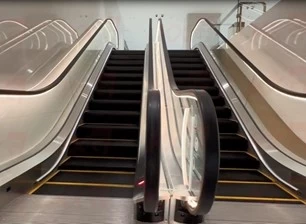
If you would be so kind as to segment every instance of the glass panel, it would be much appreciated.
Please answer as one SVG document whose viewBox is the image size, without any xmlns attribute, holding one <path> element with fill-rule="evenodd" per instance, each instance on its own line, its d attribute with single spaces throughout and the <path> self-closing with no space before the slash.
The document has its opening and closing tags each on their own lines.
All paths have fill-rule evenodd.
<svg viewBox="0 0 306 224">
<path fill-rule="evenodd" d="M 305 76 L 300 75 L 306 70 L 306 63 L 301 60 L 299 55 L 285 52 L 289 50 L 282 44 L 278 43 L 267 34 L 255 30 L 253 26 L 251 25 L 230 39 L 230 42 L 236 46 L 263 74 L 259 75 L 253 70 L 235 53 L 231 47 L 224 42 L 204 19 L 198 24 L 197 28 L 202 30 L 195 30 L 193 43 L 202 42 L 213 56 L 219 67 L 223 72 L 228 82 L 234 89 L 241 102 L 245 107 L 261 132 L 265 135 L 266 139 L 279 150 L 294 160 L 302 164 L 306 164 L 305 137 L 305 128 L 300 125 L 305 123 L 305 116 L 298 112 L 306 110 L 305 98 L 301 97 L 293 97 L 289 94 L 284 94 L 270 86 L 270 84 L 262 80 L 261 75 L 266 76 L 269 80 L 286 89 L 306 94 L 303 80 Z M 293 28 L 292 21 L 279 21 L 274 23 L 273 28 L 266 27 L 271 34 L 276 36 L 276 32 L 299 33 L 302 38 L 303 34 L 301 24 L 297 27 Z M 209 32 L 200 42 L 198 33 L 205 32 Z M 295 72 L 300 74 L 298 83 L 294 76 Z M 264 55 L 271 55 L 270 60 Z M 221 29 L 222 25 L 215 28 Z M 282 29 L 278 29 L 281 23 Z M 290 37 L 287 41 L 291 42 Z M 287 31 L 283 30 L 284 27 Z"/>
<path fill-rule="evenodd" d="M 109 32 L 103 27 L 88 46 L 81 56 L 59 84 L 42 94 L 30 95 L 0 95 L 0 99 L 3 105 L 0 110 L 2 117 L 0 121 L 0 140 L 2 143 L 2 150 L 0 152 L 0 171 L 20 162 L 39 152 L 47 146 L 57 135 L 64 124 L 81 92 L 99 60 L 107 43 L 117 38 L 109 35 Z M 86 33 L 84 37 L 79 40 L 73 49 L 69 53 L 73 55 L 62 62 L 67 65 L 87 42 L 90 37 L 97 31 L 103 21 L 97 21 Z M 54 80 L 53 73 L 58 74 L 62 74 L 55 69 L 48 76 L 37 88 L 40 88 L 49 84 Z M 53 28 L 44 30 L 53 34 L 55 40 L 61 39 L 64 42 L 64 35 L 56 35 Z M 39 47 L 33 43 L 38 40 L 36 36 L 32 38 L 33 49 Z M 21 45 L 19 46 L 28 49 L 29 45 Z M 65 68 L 65 64 L 61 64 L 60 68 Z M 68 37 L 67 43 L 70 41 Z"/>
<path fill-rule="evenodd" d="M 173 194 L 179 196 L 186 196 L 189 206 L 196 207 L 197 205 L 198 197 L 200 196 L 203 179 L 203 169 L 205 152 L 203 123 L 200 108 L 197 99 L 192 92 L 182 91 L 173 91 L 168 79 L 168 72 L 164 60 L 162 63 L 162 72 L 163 76 L 161 78 L 163 83 L 159 90 L 163 91 L 164 103 L 166 106 L 165 113 L 167 117 L 167 125 L 169 138 L 164 141 L 170 141 L 169 146 L 172 149 L 166 149 L 172 152 L 166 154 L 165 152 L 171 178 Z M 163 52 L 161 52 L 161 58 L 164 58 Z M 159 36 L 159 43 L 161 43 L 161 36 Z"/>
<path fill-rule="evenodd" d="M 5 20 L 0 22 L 0 46 L 18 35 L 28 30 L 28 27 L 16 21 L 9 20 Z"/>
</svg>

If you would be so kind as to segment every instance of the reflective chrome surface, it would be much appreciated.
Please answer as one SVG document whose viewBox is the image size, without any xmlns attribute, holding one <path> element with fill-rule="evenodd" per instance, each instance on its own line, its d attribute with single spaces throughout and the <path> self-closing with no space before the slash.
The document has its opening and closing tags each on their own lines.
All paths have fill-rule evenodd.
<svg viewBox="0 0 306 224">
<path fill-rule="evenodd" d="M 256 114 L 252 110 L 252 106 L 261 107 L 265 105 L 250 105 L 250 98 L 254 96 L 254 92 L 251 92 L 251 87 L 238 85 L 232 80 L 230 70 L 225 69 L 235 69 L 224 66 L 228 61 L 216 54 L 222 50 L 228 53 L 228 56 L 236 63 L 252 84 L 256 86 L 257 80 L 261 80 L 262 86 L 266 86 L 266 91 L 261 90 L 265 98 L 275 94 L 274 103 L 279 103 L 275 100 L 286 96 L 293 102 L 297 100 L 305 100 L 301 98 L 289 96 L 274 89 L 258 77 L 254 71 L 244 63 L 242 59 L 226 45 L 213 29 L 208 26 L 205 20 L 202 20 L 196 28 L 201 30 L 195 30 L 193 41 L 201 41 L 201 37 L 196 33 L 211 32 L 205 37 L 209 37 L 214 40 L 202 39 L 205 46 L 202 43 L 197 46 L 213 73 L 219 86 L 228 100 L 230 105 L 233 109 L 235 115 L 242 125 L 243 128 L 258 156 L 263 162 L 266 168 L 279 180 L 294 190 L 305 192 L 305 184 L 301 184 L 301 180 L 305 179 L 306 173 L 306 166 L 303 157 L 299 157 L 296 148 L 298 141 L 292 142 L 291 148 L 284 147 L 281 142 L 277 142 L 267 130 L 263 128 L 261 117 L 255 116 Z M 291 118 L 295 115 L 297 113 L 291 113 Z M 299 178 L 292 178 L 298 174 Z M 289 101 L 288 104 L 284 104 L 288 109 Z M 228 76 L 226 78 L 223 73 Z M 239 36 L 240 34 L 235 35 Z"/>
<path fill-rule="evenodd" d="M 79 122 L 83 115 L 83 113 L 86 108 L 87 104 L 101 74 L 108 59 L 110 54 L 114 47 L 115 44 L 109 43 L 105 48 L 102 54 L 99 55 L 100 58 L 98 63 L 83 90 L 78 100 L 75 105 L 75 106 L 66 123 L 59 134 L 59 135 L 64 137 L 61 139 L 63 139 L 61 152 L 56 161 L 43 175 L 39 177 L 36 181 L 39 182 L 49 175 L 59 164 L 63 158 L 69 146 L 71 140 L 75 132 L 75 131 L 79 124 Z M 71 129 L 71 124 L 73 126 Z M 67 136 L 66 139 L 64 136 Z"/>
<path fill-rule="evenodd" d="M 173 75 L 162 22 L 160 18 L 158 25 L 155 48 L 155 73 L 157 77 L 158 88 L 161 92 L 162 118 L 163 129 L 162 140 L 162 161 L 165 171 L 167 181 L 174 199 L 179 199 L 185 201 L 185 206 L 192 215 L 204 215 L 208 213 L 213 203 L 215 191 L 217 183 L 219 168 L 219 138 L 217 122 L 215 111 L 212 100 L 205 91 L 197 90 L 188 90 L 182 91 L 177 88 Z M 206 173 L 211 174 L 208 180 Z M 209 131 L 210 138 L 206 137 Z"/>
<path fill-rule="evenodd" d="M 17 140 L 27 140 L 28 145 L 22 142 L 22 147 L 18 147 L 11 150 L 7 150 L 1 151 L 1 169 L 5 169 L 19 162 L 22 162 L 6 170 L 1 173 L 0 185 L 5 183 L 24 172 L 40 163 L 54 153 L 61 145 L 68 135 L 62 136 L 58 134 L 70 113 L 83 88 L 94 69 L 105 46 L 109 40 L 109 33 L 106 29 L 102 29 L 91 44 L 88 47 L 87 52 L 84 53 L 62 81 L 50 91 L 40 94 L 29 96 L 13 96 L 5 95 L 0 96 L 3 100 L 6 98 L 7 105 L 12 105 L 2 109 L 3 116 L 12 116 L 13 112 L 15 116 L 10 119 L 5 120 L 1 120 L 2 124 L 9 121 L 10 126 L 3 125 L 1 130 L 6 144 L 2 146 L 6 149 L 11 148 L 10 144 L 15 145 Z M 88 32 L 72 53 L 76 54 L 81 47 L 86 43 L 99 27 L 100 22 L 89 29 Z M 10 133 L 13 129 L 17 129 L 20 137 L 13 135 L 14 141 L 8 141 L 6 133 Z M 22 106 L 22 110 L 16 110 L 16 105 Z M 22 129 L 20 126 L 20 119 L 22 119 Z M 34 155 L 36 155 L 28 160 L 22 161 Z M 12 122 L 16 122 L 18 125 L 14 126 Z M 11 114 L 6 113 L 11 109 Z M 34 144 L 34 147 L 28 144 Z"/>
<path fill-rule="evenodd" d="M 218 84 L 228 101 L 234 113 L 242 127 L 256 153 L 265 166 L 273 175 L 277 179 L 281 182 L 295 191 L 298 191 L 299 189 L 283 177 L 282 178 L 282 174 L 277 173 L 275 169 L 265 160 L 265 154 L 263 154 L 262 150 L 275 160 L 281 164 L 287 167 L 302 175 L 306 173 L 305 166 L 302 166 L 280 152 L 272 145 L 271 145 L 261 133 L 253 122 L 249 115 L 239 100 L 238 101 L 235 93 L 224 77 L 222 73 L 216 65 L 206 48 L 202 45 L 198 46 L 201 53 L 208 64 L 212 72 L 215 77 Z M 259 144 L 260 148 L 256 146 Z"/>
</svg>

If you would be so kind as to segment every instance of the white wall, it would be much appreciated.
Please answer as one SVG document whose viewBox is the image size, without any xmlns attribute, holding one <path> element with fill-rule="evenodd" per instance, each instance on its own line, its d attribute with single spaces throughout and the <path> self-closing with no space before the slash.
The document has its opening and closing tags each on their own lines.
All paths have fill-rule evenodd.
<svg viewBox="0 0 306 224">
<path fill-rule="evenodd" d="M 222 1 L 213 1 L 209 0 L 195 1 L 137 1 L 110 1 L 105 3 L 105 8 L 106 16 L 109 17 L 114 18 L 121 31 L 123 31 L 121 38 L 125 39 L 130 49 L 144 49 L 146 44 L 148 41 L 148 28 L 149 18 L 153 18 L 154 26 L 154 34 L 155 32 L 155 26 L 158 19 L 156 15 L 160 16 L 163 15 L 163 20 L 167 41 L 168 47 L 172 49 L 183 49 L 189 46 L 188 36 L 191 29 L 190 26 L 195 26 L 194 18 L 188 25 L 188 18 L 194 15 L 199 17 L 204 14 L 208 17 L 211 13 L 212 19 L 216 19 L 215 15 L 221 16 L 228 13 L 233 8 L 237 2 L 236 0 Z"/>
<path fill-rule="evenodd" d="M 105 18 L 104 7 L 104 1 L 25 1 L 18 0 L 14 1 L 0 1 L 0 21 L 7 20 L 15 20 L 22 23 L 27 26 L 31 27 L 45 20 L 50 19 L 62 19 L 69 23 L 76 31 L 80 34 L 90 26 L 96 19 L 101 18 L 101 19 Z"/>
</svg>

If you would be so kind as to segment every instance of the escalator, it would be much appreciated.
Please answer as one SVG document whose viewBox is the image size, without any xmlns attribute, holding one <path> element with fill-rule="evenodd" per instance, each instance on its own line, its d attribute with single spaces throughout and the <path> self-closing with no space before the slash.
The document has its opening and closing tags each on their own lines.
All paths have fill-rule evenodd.
<svg viewBox="0 0 306 224">
<path fill-rule="evenodd" d="M 195 89 L 205 89 L 211 96 L 215 106 L 218 119 L 220 138 L 220 147 L 221 153 L 220 158 L 220 171 L 216 194 L 216 199 L 223 201 L 265 202 L 272 203 L 301 203 L 301 201 L 278 183 L 273 180 L 269 175 L 260 170 L 260 161 L 252 151 L 248 140 L 243 133 L 237 120 L 234 116 L 214 78 L 211 74 L 206 64 L 198 50 L 169 50 L 169 55 L 174 78 L 177 85 L 180 90 Z"/>
<path fill-rule="evenodd" d="M 48 177 L 31 192 L 35 194 L 107 197 L 122 197 L 129 198 L 133 197 L 134 178 L 138 153 L 139 135 L 139 128 L 142 91 L 144 59 L 144 51 L 125 51 L 113 50 L 106 64 L 80 122 L 76 130 L 74 138 L 68 147 L 66 159 L 61 163 L 56 172 Z"/>
</svg>

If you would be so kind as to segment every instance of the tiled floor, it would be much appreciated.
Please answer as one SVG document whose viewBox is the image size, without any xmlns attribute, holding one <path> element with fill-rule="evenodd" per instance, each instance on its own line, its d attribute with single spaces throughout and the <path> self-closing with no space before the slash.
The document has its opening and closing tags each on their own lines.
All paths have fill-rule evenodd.
<svg viewBox="0 0 306 224">
<path fill-rule="evenodd" d="M 66 224 L 70 223 L 77 224 L 122 224 L 127 224 L 136 223 L 133 219 L 133 201 L 130 199 L 120 199 L 73 197 L 47 196 L 34 195 L 28 196 L 27 195 L 18 198 L 0 210 L 0 224 Z M 306 224 L 306 207 L 299 205 L 260 204 L 258 203 L 238 203 L 216 202 L 212 210 L 205 220 L 206 224 L 281 224 L 285 223 L 292 224 Z"/>
</svg>

